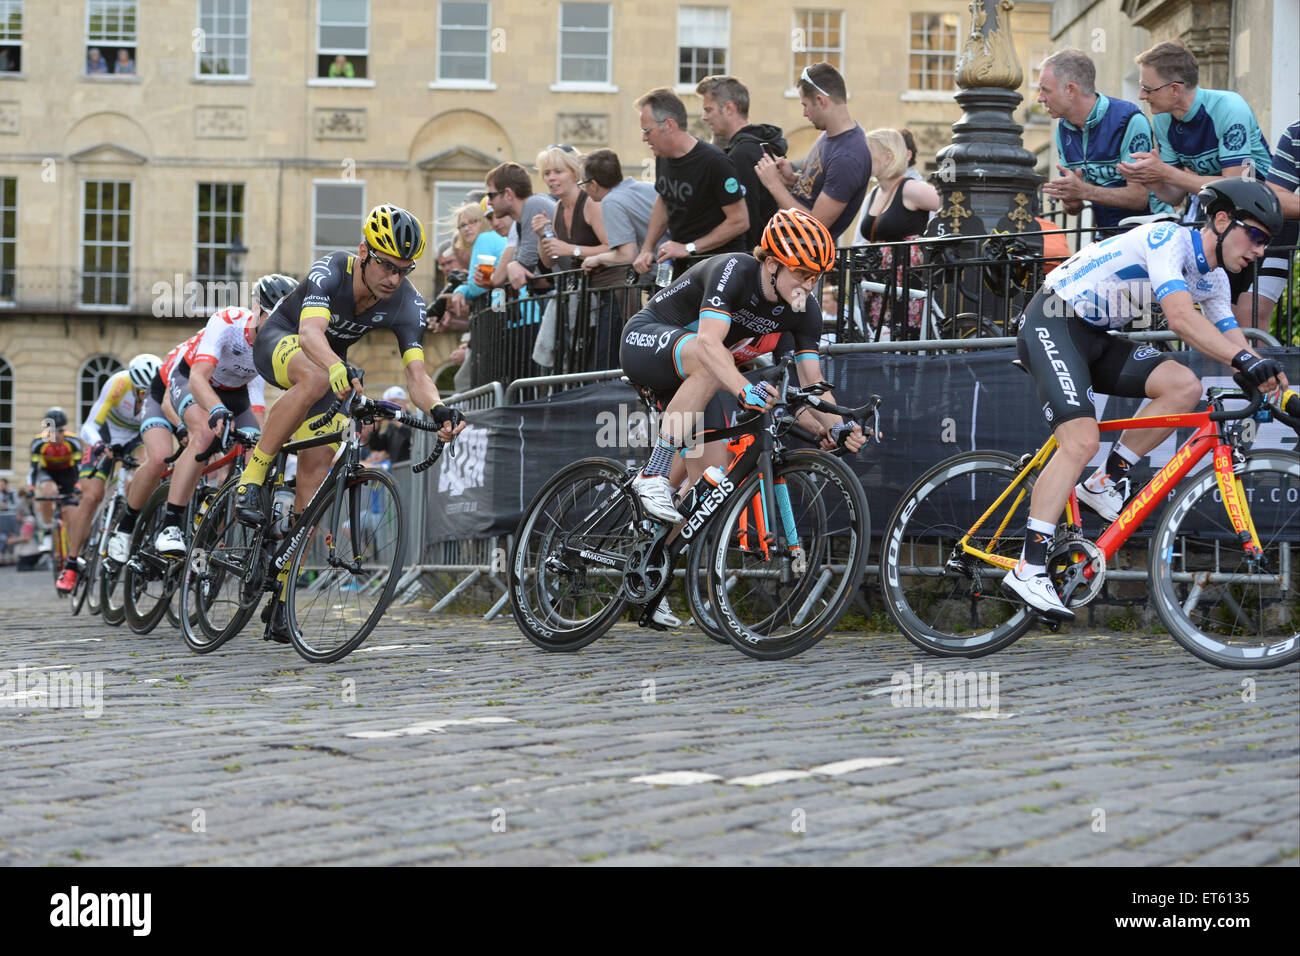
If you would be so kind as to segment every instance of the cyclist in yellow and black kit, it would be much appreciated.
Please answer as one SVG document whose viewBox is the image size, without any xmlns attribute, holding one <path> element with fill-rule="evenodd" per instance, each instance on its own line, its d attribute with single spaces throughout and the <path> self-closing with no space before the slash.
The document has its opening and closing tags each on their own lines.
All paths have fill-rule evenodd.
<svg viewBox="0 0 1300 956">
<path fill-rule="evenodd" d="M 237 485 L 237 512 L 240 520 L 254 525 L 264 520 L 267 504 L 263 486 L 269 465 L 289 437 L 309 437 L 302 423 L 323 413 L 335 396 L 344 397 L 362 387 L 356 370 L 346 363 L 348 347 L 368 332 L 386 327 L 397 339 L 406 374 L 406 390 L 412 403 L 431 415 L 440 428 L 437 437 L 449 442 L 466 426 L 459 413 L 444 405 L 426 369 L 421 342 L 426 307 L 418 291 L 406 278 L 426 248 L 422 223 L 408 211 L 391 205 L 379 205 L 366 218 L 357 252 L 335 251 L 314 263 L 307 277 L 279 303 L 258 334 L 254 347 L 254 362 L 263 379 L 287 390 L 269 411 L 262 434 Z M 294 514 L 301 513 L 328 471 L 334 451 L 324 445 L 298 454 Z M 280 613 L 272 629 L 278 639 L 287 636 Z M 321 433 L 338 427 L 331 423 Z"/>
<path fill-rule="evenodd" d="M 29 489 L 33 489 L 38 496 L 52 499 L 56 494 L 71 495 L 75 493 L 78 477 L 78 465 L 83 453 L 82 444 L 77 438 L 64 434 L 69 420 L 61 408 L 55 407 L 47 411 L 43 419 L 44 430 L 32 441 L 30 452 L 30 467 L 27 481 Z M 45 527 L 49 527 L 53 521 L 54 505 L 53 500 L 37 502 L 37 510 Z M 71 505 L 64 505 L 62 509 L 65 520 L 71 515 Z"/>
</svg>

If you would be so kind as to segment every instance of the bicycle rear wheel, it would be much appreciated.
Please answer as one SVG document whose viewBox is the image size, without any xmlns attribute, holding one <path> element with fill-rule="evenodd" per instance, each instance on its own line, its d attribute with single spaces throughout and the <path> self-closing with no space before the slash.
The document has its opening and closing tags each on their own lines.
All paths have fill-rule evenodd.
<svg viewBox="0 0 1300 956">
<path fill-rule="evenodd" d="M 854 472 L 839 459 L 815 450 L 792 451 L 774 468 L 776 514 L 766 514 L 758 472 L 748 475 L 717 522 L 717 539 L 710 551 L 708 582 L 709 601 L 718 609 L 717 621 L 737 649 L 758 660 L 778 660 L 796 655 L 815 645 L 839 620 L 862 576 L 870 540 L 870 519 L 865 495 Z M 779 529 L 787 539 L 786 547 L 778 549 L 774 535 Z"/>
<path fill-rule="evenodd" d="M 1252 455 L 1240 477 L 1249 510 L 1267 562 L 1266 568 L 1249 564 L 1225 508 L 1213 469 L 1206 469 L 1183 486 L 1165 511 L 1150 549 L 1149 570 L 1155 609 L 1174 638 L 1192 654 L 1219 667 L 1237 669 L 1271 669 L 1300 660 L 1300 455 L 1272 450 Z"/>
<path fill-rule="evenodd" d="M 262 566 L 261 532 L 239 522 L 235 515 L 236 477 L 218 491 L 198 522 L 185 557 L 179 589 L 181 630 L 187 646 L 196 653 L 210 653 L 242 630 L 260 602 Z"/>
<path fill-rule="evenodd" d="M 730 639 L 717 620 L 717 615 L 708 597 L 707 574 L 709 556 L 717 541 L 717 520 L 706 524 L 697 540 L 688 548 L 686 556 L 686 570 L 684 580 L 687 602 L 695 624 L 712 640 L 725 645 L 730 644 Z M 737 578 L 733 575 L 727 582 L 727 587 L 734 587 Z"/>
<path fill-rule="evenodd" d="M 626 488 L 628 475 L 620 463 L 594 458 L 576 462 L 555 475 L 537 494 L 516 530 L 510 561 L 510 589 L 512 613 L 523 634 L 540 649 L 551 651 L 576 651 L 596 640 L 618 621 L 627 605 L 622 597 L 623 573 L 627 558 L 637 541 L 637 513 Z"/>
<path fill-rule="evenodd" d="M 133 632 L 143 634 L 151 632 L 165 615 L 176 580 L 177 560 L 160 555 L 154 548 L 154 539 L 163 526 L 170 482 L 163 482 L 153 493 L 138 517 L 131 544 L 131 559 L 123 568 L 123 591 L 127 623 Z"/>
<path fill-rule="evenodd" d="M 936 656 L 977 657 L 1005 648 L 1033 627 L 1034 618 L 1022 603 L 1003 597 L 999 585 L 1005 570 L 956 549 L 956 544 L 990 508 L 1018 474 L 1017 459 L 1003 452 L 969 452 L 947 459 L 923 474 L 902 497 L 887 526 L 881 544 L 881 584 L 887 611 L 908 641 Z M 970 544 L 989 553 L 1013 560 L 1020 558 L 1033 475 L 971 536 Z"/>
<path fill-rule="evenodd" d="M 310 529 L 291 557 L 285 604 L 294 647 L 305 660 L 317 663 L 334 663 L 353 651 L 364 641 L 392 601 L 404 559 L 405 532 L 402 504 L 395 484 L 386 472 L 365 469 L 344 482 L 325 489 L 291 533 L 296 534 L 301 526 Z M 334 522 L 334 503 L 340 492 L 343 496 L 337 526 Z M 334 559 L 329 556 L 329 542 L 335 545 Z"/>
</svg>

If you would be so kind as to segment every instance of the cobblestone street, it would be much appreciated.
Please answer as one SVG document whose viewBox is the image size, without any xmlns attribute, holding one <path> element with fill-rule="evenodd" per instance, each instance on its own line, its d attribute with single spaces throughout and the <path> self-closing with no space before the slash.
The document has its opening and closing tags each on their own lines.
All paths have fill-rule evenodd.
<svg viewBox="0 0 1300 956">
<path fill-rule="evenodd" d="M 1002 653 L 974 661 L 928 659 L 897 635 L 836 636 L 789 662 L 759 664 L 688 629 L 663 635 L 624 625 L 577 655 L 546 655 L 523 639 L 507 615 L 491 624 L 396 608 L 356 655 L 332 667 L 307 665 L 288 647 L 264 643 L 254 626 L 212 656 L 193 656 L 166 623 L 145 638 L 69 609 L 55 598 L 47 573 L 0 572 L 3 641 L 0 661 L 0 719 L 7 791 L 0 817 L 0 863 L 11 864 L 858 864 L 1283 864 L 1300 861 L 1300 691 L 1296 671 L 1224 672 L 1194 659 L 1164 634 L 1032 634 Z M 102 698 L 56 709 L 16 680 L 71 672 L 93 687 L 93 672 L 102 672 Z M 935 679 L 977 670 L 979 693 L 960 701 L 936 699 Z"/>
</svg>

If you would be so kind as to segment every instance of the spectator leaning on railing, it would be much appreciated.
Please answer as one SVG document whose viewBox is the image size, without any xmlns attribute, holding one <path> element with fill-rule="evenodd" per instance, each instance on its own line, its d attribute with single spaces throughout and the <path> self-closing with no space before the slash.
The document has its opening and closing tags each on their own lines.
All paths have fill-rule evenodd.
<svg viewBox="0 0 1300 956">
<path fill-rule="evenodd" d="M 1133 162 L 1134 154 L 1150 152 L 1154 141 L 1151 123 L 1136 104 L 1101 94 L 1095 90 L 1096 69 L 1092 59 L 1077 49 L 1063 49 L 1044 59 L 1040 71 L 1038 101 L 1057 122 L 1055 138 L 1061 177 L 1043 185 L 1043 195 L 1062 202 L 1067 213 L 1078 216 L 1085 201 L 1091 203 L 1095 227 L 1116 227 L 1123 218 L 1150 212 L 1172 212 L 1172 208 L 1158 199 L 1147 187 L 1138 182 L 1129 182 L 1118 172 L 1118 164 Z"/>
<path fill-rule="evenodd" d="M 578 268 L 585 257 L 609 251 L 599 202 L 589 201 L 589 197 L 577 184 L 582 178 L 583 155 L 567 144 L 549 146 L 537 155 L 537 168 L 556 203 L 551 217 L 538 217 L 530 224 L 539 235 L 539 250 L 541 261 L 549 266 L 552 271 L 566 271 Z M 622 277 L 597 269 L 590 279 L 592 285 L 605 286 L 622 283 Z M 552 235 L 546 236 L 548 226 Z"/>
<path fill-rule="evenodd" d="M 750 99 L 748 89 L 734 76 L 717 75 L 707 77 L 696 85 L 696 92 L 701 96 L 702 120 L 714 134 L 714 143 L 722 148 L 732 162 L 744 191 L 749 220 L 745 243 L 748 251 L 759 245 L 766 224 L 779 207 L 769 191 L 760 183 L 755 166 L 766 153 L 774 158 L 786 155 L 787 143 L 780 127 L 768 124 L 750 124 L 748 117 Z"/>
<path fill-rule="evenodd" d="M 645 94 L 635 102 L 640 110 L 640 125 L 643 138 L 656 158 L 655 187 L 658 195 L 644 239 L 634 264 L 638 273 L 648 272 L 656 261 L 674 260 L 673 273 L 675 278 L 688 267 L 688 258 L 706 252 L 744 251 L 749 221 L 748 212 L 734 166 L 721 150 L 687 132 L 687 116 L 684 104 L 671 89 L 659 88 Z M 666 228 L 672 238 L 658 245 Z"/>
<path fill-rule="evenodd" d="M 549 195 L 534 194 L 531 179 L 526 169 L 518 163 L 505 162 L 492 169 L 486 176 L 487 197 L 495 215 L 507 215 L 515 219 L 492 280 L 494 286 L 509 285 L 516 290 L 523 289 L 527 281 L 535 277 L 539 267 L 538 235 L 528 226 L 537 214 L 542 213 L 550 217 L 556 201 Z"/>
<path fill-rule="evenodd" d="M 804 116 L 822 133 L 811 148 L 800 170 L 796 172 L 788 159 L 765 157 L 757 164 L 757 175 L 781 209 L 795 207 L 808 211 L 828 228 L 836 242 L 857 216 L 872 174 L 871 160 L 864 131 L 847 110 L 847 91 L 842 75 L 831 64 L 820 62 L 805 68 L 799 77 L 798 86 Z"/>
<path fill-rule="evenodd" d="M 459 207 L 455 212 L 458 234 L 463 242 L 471 245 L 470 261 L 471 267 L 466 281 L 457 286 L 452 294 L 449 313 L 459 318 L 467 317 L 472 303 L 490 290 L 491 278 L 506 242 L 505 238 L 493 228 L 492 213 L 485 208 L 486 202 L 471 202 Z M 462 330 L 468 328 L 467 324 L 447 327 Z"/>
</svg>

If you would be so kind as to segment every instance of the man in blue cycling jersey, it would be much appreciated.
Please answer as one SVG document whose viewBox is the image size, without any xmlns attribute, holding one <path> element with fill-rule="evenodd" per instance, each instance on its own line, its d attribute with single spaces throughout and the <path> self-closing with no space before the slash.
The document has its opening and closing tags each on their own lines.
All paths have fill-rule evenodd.
<svg viewBox="0 0 1300 956">
<path fill-rule="evenodd" d="M 1072 487 L 1080 501 L 1113 522 L 1124 506 L 1127 470 L 1173 431 L 1151 428 L 1123 432 L 1102 469 L 1075 488 L 1075 482 L 1099 448 L 1099 430 L 1092 399 L 1093 389 L 1111 395 L 1151 399 L 1141 416 L 1175 415 L 1192 411 L 1202 396 L 1202 383 L 1190 369 L 1150 346 L 1137 346 L 1106 331 L 1122 328 L 1147 311 L 1164 311 L 1170 330 L 1199 353 L 1235 369 L 1254 386 L 1266 392 L 1288 385 L 1280 364 L 1251 350 L 1232 313 L 1226 271 L 1237 272 L 1261 256 L 1283 223 L 1277 196 L 1264 183 L 1234 178 L 1213 181 L 1197 195 L 1209 218 L 1201 229 L 1159 221 L 1087 246 L 1052 272 L 1023 315 L 1016 349 L 1033 376 L 1045 417 L 1060 445 L 1034 485 L 1020 562 L 1004 576 L 1003 589 L 1054 620 L 1073 620 L 1046 573 L 1046 554 Z"/>
</svg>

